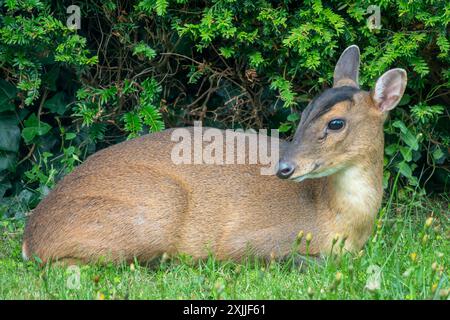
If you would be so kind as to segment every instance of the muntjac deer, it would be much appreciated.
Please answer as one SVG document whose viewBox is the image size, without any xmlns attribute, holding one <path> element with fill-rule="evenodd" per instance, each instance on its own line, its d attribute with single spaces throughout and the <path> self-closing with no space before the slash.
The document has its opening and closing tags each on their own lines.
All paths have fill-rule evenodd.
<svg viewBox="0 0 450 320">
<path fill-rule="evenodd" d="M 309 234 L 308 253 L 314 255 L 328 254 L 337 235 L 346 239 L 344 249 L 353 252 L 361 250 L 370 235 L 382 198 L 383 140 L 383 124 L 389 111 L 397 105 L 403 95 L 406 84 L 406 72 L 402 69 L 389 70 L 379 78 L 371 92 L 360 90 L 358 84 L 360 58 L 358 46 L 350 46 L 342 54 L 335 68 L 333 88 L 328 89 L 311 101 L 302 114 L 300 124 L 291 143 L 272 139 L 272 143 L 279 143 L 281 155 L 275 175 L 260 175 L 261 164 L 176 164 L 170 159 L 175 143 L 171 138 L 174 129 L 147 135 L 112 146 L 94 154 L 75 170 L 60 181 L 56 187 L 30 214 L 24 234 L 23 255 L 26 260 L 37 256 L 44 262 L 51 260 L 93 262 L 105 259 L 115 262 L 137 259 L 143 263 L 164 254 L 173 255 L 185 253 L 201 260 L 211 253 L 219 259 L 240 260 L 248 254 L 262 258 L 284 257 L 290 253 L 299 231 Z M 300 254 L 306 253 L 306 240 L 297 247 Z"/>
</svg>

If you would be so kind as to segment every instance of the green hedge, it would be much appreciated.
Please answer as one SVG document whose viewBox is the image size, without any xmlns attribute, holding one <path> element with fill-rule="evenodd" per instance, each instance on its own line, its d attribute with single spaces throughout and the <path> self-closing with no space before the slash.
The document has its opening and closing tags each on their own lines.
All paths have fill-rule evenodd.
<svg viewBox="0 0 450 320">
<path fill-rule="evenodd" d="M 401 67 L 407 69 L 409 80 L 406 94 L 386 125 L 385 188 L 394 180 L 400 181 L 404 191 L 418 187 L 431 193 L 448 191 L 450 134 L 449 123 L 450 82 L 448 25 L 450 18 L 450 3 L 444 0 L 434 1 L 385 0 L 379 1 L 273 1 L 251 0 L 196 1 L 178 0 L 104 1 L 64 1 L 8 0 L 0 3 L 0 216 L 20 215 L 36 204 L 53 186 L 60 177 L 70 171 L 87 156 L 99 149 L 126 139 L 168 127 L 189 125 L 200 118 L 207 125 L 225 128 L 279 128 L 288 139 L 298 122 L 298 114 L 317 93 L 331 85 L 334 64 L 342 50 L 350 44 L 360 45 L 362 56 L 361 84 L 369 90 L 377 77 L 390 68 Z M 66 8 L 72 4 L 79 5 L 82 15 L 81 30 L 68 30 Z M 379 5 L 381 17 L 381 29 L 368 28 L 369 5 Z"/>
</svg>

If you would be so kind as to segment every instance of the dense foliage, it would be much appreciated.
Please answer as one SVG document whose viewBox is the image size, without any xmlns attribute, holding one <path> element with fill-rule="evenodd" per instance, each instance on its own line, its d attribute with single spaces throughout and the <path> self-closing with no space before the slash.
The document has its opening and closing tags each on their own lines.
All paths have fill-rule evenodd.
<svg viewBox="0 0 450 320">
<path fill-rule="evenodd" d="M 390 68 L 401 67 L 407 69 L 409 80 L 406 94 L 386 125 L 385 187 L 393 180 L 401 181 L 403 190 L 419 187 L 431 192 L 448 191 L 450 134 L 449 127 L 450 82 L 448 24 L 450 20 L 450 2 L 444 0 L 308 1 L 230 0 L 200 1 L 176 0 L 105 1 L 74 1 L 0 0 L 0 207 L 0 216 L 20 215 L 36 205 L 61 176 L 69 172 L 87 156 L 99 149 L 126 139 L 168 127 L 189 125 L 198 118 L 211 127 L 278 128 L 289 138 L 299 119 L 299 113 L 313 96 L 331 84 L 334 64 L 342 50 L 351 43 L 359 45 L 362 52 L 361 84 L 369 90 L 377 77 Z M 81 8 L 81 30 L 71 30 L 65 25 L 69 15 L 65 10 L 74 3 Z M 374 4 L 380 6 L 381 28 L 369 28 L 367 21 L 371 14 L 367 9 Z"/>
</svg>

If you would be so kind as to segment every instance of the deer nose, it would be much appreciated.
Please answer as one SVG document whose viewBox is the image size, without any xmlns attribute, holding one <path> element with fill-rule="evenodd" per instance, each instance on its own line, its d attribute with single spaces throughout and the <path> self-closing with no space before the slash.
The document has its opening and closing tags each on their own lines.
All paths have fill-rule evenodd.
<svg viewBox="0 0 450 320">
<path fill-rule="evenodd" d="M 280 161 L 278 165 L 277 176 L 282 179 L 286 179 L 290 177 L 293 173 L 295 171 L 295 167 L 292 163 L 285 161 Z"/>
</svg>

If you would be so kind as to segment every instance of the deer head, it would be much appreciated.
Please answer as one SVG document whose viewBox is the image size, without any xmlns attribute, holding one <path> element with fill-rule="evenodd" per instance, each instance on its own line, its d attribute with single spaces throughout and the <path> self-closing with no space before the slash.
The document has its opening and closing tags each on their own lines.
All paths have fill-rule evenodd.
<svg viewBox="0 0 450 320">
<path fill-rule="evenodd" d="M 396 68 L 386 72 L 377 80 L 373 89 L 369 92 L 360 89 L 358 83 L 360 59 L 359 47 L 352 45 L 343 52 L 335 67 L 333 88 L 327 89 L 312 100 L 302 114 L 300 124 L 288 149 L 280 159 L 277 172 L 279 178 L 300 181 L 309 178 L 317 178 L 331 175 L 362 160 L 373 154 L 374 150 L 379 150 L 383 145 L 383 124 L 389 110 L 393 109 L 399 102 L 405 90 L 407 79 L 405 70 Z"/>
</svg>

